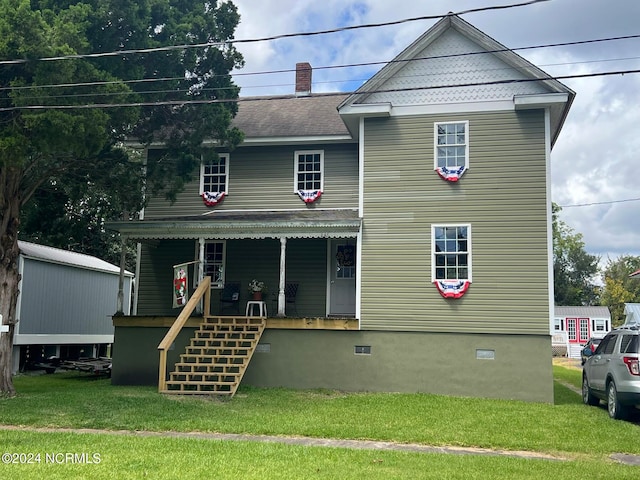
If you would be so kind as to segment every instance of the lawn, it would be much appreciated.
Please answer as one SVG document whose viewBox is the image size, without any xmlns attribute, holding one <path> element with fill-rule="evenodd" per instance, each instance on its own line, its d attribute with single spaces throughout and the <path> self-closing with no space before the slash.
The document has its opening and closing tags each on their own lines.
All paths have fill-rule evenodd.
<svg viewBox="0 0 640 480">
<path fill-rule="evenodd" d="M 590 478 L 640 478 L 640 468 L 614 464 L 607 456 L 613 452 L 640 454 L 640 428 L 636 422 L 610 421 L 605 409 L 582 406 L 579 395 L 557 382 L 555 390 L 555 405 L 420 394 L 357 394 L 340 392 L 242 388 L 232 401 L 158 395 L 155 388 L 112 386 L 109 381 L 71 372 L 52 375 L 16 377 L 17 398 L 0 398 L 0 424 L 39 427 L 90 428 L 110 430 L 242 433 L 265 435 L 374 440 L 442 446 L 480 447 L 500 450 L 541 452 L 565 459 L 556 461 L 494 456 L 427 454 L 212 440 L 61 432 L 0 430 L 0 443 L 4 452 L 41 453 L 40 464 L 0 465 L 1 478 L 87 478 L 146 478 L 184 477 L 239 478 L 345 478 L 349 477 L 392 478 L 544 478 L 551 475 L 580 479 L 587 471 Z M 53 464 L 46 462 L 46 452 L 99 454 L 100 463 Z M 555 366 L 556 379 L 579 387 L 580 371 Z"/>
</svg>

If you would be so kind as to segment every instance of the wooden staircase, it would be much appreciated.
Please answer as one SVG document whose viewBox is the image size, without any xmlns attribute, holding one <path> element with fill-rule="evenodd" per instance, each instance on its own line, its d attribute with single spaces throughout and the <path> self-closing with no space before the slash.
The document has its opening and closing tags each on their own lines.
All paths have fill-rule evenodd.
<svg viewBox="0 0 640 480">
<path fill-rule="evenodd" d="M 180 359 L 175 365 L 175 370 L 171 372 L 162 393 L 173 394 L 207 394 L 233 397 L 237 390 L 266 325 L 266 319 L 259 317 L 206 317 L 186 348 L 186 352 L 180 355 Z"/>
</svg>

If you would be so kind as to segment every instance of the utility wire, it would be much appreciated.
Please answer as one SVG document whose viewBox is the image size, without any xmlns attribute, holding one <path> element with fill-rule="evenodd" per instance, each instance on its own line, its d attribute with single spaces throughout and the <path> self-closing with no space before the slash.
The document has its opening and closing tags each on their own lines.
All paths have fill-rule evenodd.
<svg viewBox="0 0 640 480">
<path fill-rule="evenodd" d="M 633 198 L 607 201 L 597 202 L 578 204 L 560 205 L 561 208 L 568 208 L 579 207 L 592 206 L 612 204 L 623 203 L 629 202 L 640 201 L 640 197 L 636 198 Z"/>
<path fill-rule="evenodd" d="M 319 93 L 313 95 L 317 97 L 339 96 L 359 94 L 368 95 L 374 93 L 391 93 L 412 91 L 444 89 L 520 83 L 551 81 L 571 79 L 632 74 L 640 73 L 640 69 L 627 70 L 578 74 L 559 76 L 549 76 L 537 78 L 509 79 L 483 82 L 450 84 L 440 85 L 362 91 Z M 206 104 L 227 103 L 242 103 L 252 101 L 277 100 L 295 98 L 290 95 L 275 95 L 260 97 L 242 97 L 230 99 L 175 100 L 174 101 L 140 102 L 109 104 L 51 105 L 31 105 L 0 108 L 0 112 L 19 110 L 44 110 L 48 109 L 57 110 L 100 108 L 112 108 L 158 106 L 172 106 Z"/>
<path fill-rule="evenodd" d="M 354 68 L 399 63 L 407 63 L 415 61 L 442 59 L 466 56 L 499 53 L 505 52 L 578 45 L 640 38 L 640 34 L 575 41 L 520 47 L 511 49 L 507 48 L 476 52 L 419 57 L 408 59 L 370 62 L 312 67 L 315 71 L 319 70 L 345 68 Z M 116 84 L 130 84 L 187 80 L 183 77 L 173 77 L 151 78 L 132 80 L 123 80 L 101 81 L 56 84 L 0 87 L 0 91 L 11 90 L 15 91 L 35 89 L 62 88 L 92 86 L 100 86 Z M 295 72 L 295 68 L 254 72 L 237 72 L 232 74 L 233 77 L 290 73 Z M 588 63 L 637 59 L 637 56 L 617 59 L 609 59 L 553 64 L 555 66 L 559 65 Z M 339 83 L 351 82 L 356 80 L 344 80 Z M 212 77 L 223 76 L 227 75 L 213 75 Z"/>
<path fill-rule="evenodd" d="M 253 43 L 277 40 L 286 38 L 312 36 L 343 32 L 357 29 L 372 28 L 402 24 L 417 21 L 439 19 L 448 16 L 461 15 L 486 11 L 507 9 L 535 4 L 549 1 L 551 0 L 530 0 L 530 1 L 514 4 L 495 6 L 481 7 L 443 15 L 434 15 L 409 18 L 394 21 L 359 25 L 355 25 L 320 31 L 289 33 L 250 39 L 229 40 L 221 42 L 209 42 L 197 44 L 187 44 L 141 49 L 122 50 L 107 52 L 46 57 L 35 59 L 21 59 L 0 61 L 0 65 L 5 64 L 21 64 L 33 61 L 55 61 L 71 59 L 83 59 L 146 53 L 161 52 L 194 48 L 202 48 L 219 47 L 232 44 L 245 43 Z"/>
</svg>

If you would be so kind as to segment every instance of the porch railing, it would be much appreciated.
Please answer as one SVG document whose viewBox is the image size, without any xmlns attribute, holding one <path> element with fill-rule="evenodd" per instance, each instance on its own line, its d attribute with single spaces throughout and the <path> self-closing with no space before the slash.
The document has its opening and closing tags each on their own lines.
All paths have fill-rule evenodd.
<svg viewBox="0 0 640 480">
<path fill-rule="evenodd" d="M 203 316 L 207 318 L 210 314 L 210 299 L 211 293 L 210 289 L 211 281 L 210 277 L 205 277 L 201 282 L 165 336 L 158 346 L 159 354 L 159 375 L 158 390 L 161 392 L 166 390 L 167 364 L 167 351 L 171 346 L 194 310 L 204 296 Z"/>
</svg>

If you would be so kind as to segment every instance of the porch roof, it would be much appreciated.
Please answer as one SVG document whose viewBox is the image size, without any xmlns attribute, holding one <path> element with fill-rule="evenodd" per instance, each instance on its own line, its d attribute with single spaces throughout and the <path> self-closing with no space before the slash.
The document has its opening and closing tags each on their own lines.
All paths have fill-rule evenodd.
<svg viewBox="0 0 640 480">
<path fill-rule="evenodd" d="M 202 215 L 174 217 L 122 222 L 109 222 L 108 227 L 119 232 L 125 237 L 133 239 L 190 239 L 203 237 L 210 239 L 234 239 L 249 238 L 253 239 L 272 238 L 339 238 L 356 237 L 360 231 L 362 220 L 355 209 L 318 210 L 317 209 L 302 210 L 270 211 L 265 210 L 241 211 L 212 211 Z"/>
</svg>

